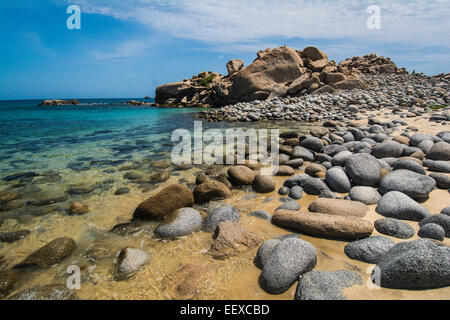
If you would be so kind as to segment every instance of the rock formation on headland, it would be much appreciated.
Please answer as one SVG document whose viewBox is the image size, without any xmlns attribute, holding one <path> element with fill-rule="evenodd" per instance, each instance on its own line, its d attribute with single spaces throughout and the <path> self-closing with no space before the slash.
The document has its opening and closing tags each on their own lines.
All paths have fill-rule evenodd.
<svg viewBox="0 0 450 320">
<path fill-rule="evenodd" d="M 379 57 L 374 54 L 348 59 L 338 65 L 333 61 L 329 61 L 328 56 L 322 51 L 314 47 L 308 47 L 303 50 L 295 50 L 286 46 L 272 49 L 268 49 L 258 52 L 258 56 L 251 64 L 244 68 L 244 62 L 240 60 L 232 60 L 227 63 L 228 76 L 224 76 L 211 72 L 203 72 L 193 78 L 174 83 L 159 86 L 156 90 L 156 105 L 160 107 L 218 107 L 243 102 L 289 96 L 294 97 L 314 93 L 331 93 L 337 90 L 356 89 L 364 89 L 367 85 L 359 78 L 359 74 L 376 74 L 407 73 L 405 69 L 399 69 L 389 58 Z"/>
<path fill-rule="evenodd" d="M 44 106 L 53 106 L 70 105 L 78 105 L 79 103 L 80 102 L 76 99 L 69 100 L 57 99 L 48 99 L 50 100 L 45 100 L 39 105 Z"/>
</svg>

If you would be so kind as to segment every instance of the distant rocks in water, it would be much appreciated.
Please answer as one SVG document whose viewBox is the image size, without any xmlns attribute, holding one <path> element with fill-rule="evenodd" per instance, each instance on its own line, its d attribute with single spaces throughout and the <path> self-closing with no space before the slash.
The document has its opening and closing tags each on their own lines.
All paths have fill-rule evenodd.
<svg viewBox="0 0 450 320">
<path fill-rule="evenodd" d="M 424 239 L 421 239 L 410 242 L 403 242 L 396 245 L 378 262 L 371 276 L 372 281 L 386 288 L 396 289 L 421 290 L 440 288 L 450 286 L 450 248 L 445 246 L 438 245 L 430 240 Z"/>
<path fill-rule="evenodd" d="M 246 230 L 236 222 L 230 221 L 219 222 L 214 235 L 214 242 L 211 248 L 210 253 L 214 258 L 223 260 L 236 255 L 237 254 L 257 247 L 262 240 L 256 235 Z"/>
<path fill-rule="evenodd" d="M 395 246 L 395 242 L 390 239 L 386 237 L 380 236 L 375 236 L 352 242 L 345 246 L 344 251 L 349 258 L 367 263 L 376 264 L 391 248 Z"/>
<path fill-rule="evenodd" d="M 238 210 L 231 206 L 222 206 L 213 210 L 207 217 L 204 222 L 203 229 L 207 232 L 214 232 L 219 224 L 219 223 L 223 222 L 228 221 L 238 222 L 240 220 L 241 216 Z"/>
<path fill-rule="evenodd" d="M 151 260 L 151 255 L 143 250 L 129 247 L 128 247 L 121 250 L 116 262 L 115 272 L 114 276 L 116 281 L 124 280 L 132 277 Z"/>
<path fill-rule="evenodd" d="M 148 220 L 160 220 L 175 210 L 184 207 L 191 207 L 194 203 L 194 197 L 192 191 L 185 186 L 178 184 L 174 184 L 169 186 L 140 204 L 136 209 L 134 213 L 134 218 Z"/>
<path fill-rule="evenodd" d="M 18 241 L 28 236 L 31 232 L 30 230 L 18 230 L 20 231 L 16 231 L 4 233 L 0 233 L 0 242 L 11 243 L 13 243 Z"/>
<path fill-rule="evenodd" d="M 53 99 L 49 100 L 45 100 L 41 102 L 40 106 L 55 106 L 72 105 L 78 105 L 79 103 L 80 102 L 76 99 L 68 100 L 56 99 Z"/>
<path fill-rule="evenodd" d="M 376 212 L 386 217 L 398 219 L 403 220 L 420 221 L 430 216 L 431 215 L 429 211 L 407 195 L 397 191 L 393 191 L 385 194 L 379 202 L 376 208 Z"/>
<path fill-rule="evenodd" d="M 385 218 L 376 220 L 374 224 L 375 228 L 379 233 L 397 238 L 402 239 L 408 239 L 413 237 L 415 233 L 414 228 L 407 223 L 396 219 L 390 218 Z"/>
<path fill-rule="evenodd" d="M 299 278 L 299 276 L 311 270 L 316 266 L 317 260 L 317 252 L 313 245 L 306 241 L 296 238 L 288 238 L 277 244 L 271 251 L 263 267 L 259 282 L 262 288 L 267 292 L 273 294 L 280 294 L 288 290 Z"/>
<path fill-rule="evenodd" d="M 351 240 L 365 238 L 371 235 L 374 229 L 373 225 L 370 221 L 354 216 L 338 216 L 320 213 L 306 213 L 294 211 L 278 210 L 274 213 L 271 222 L 278 226 L 292 229 L 309 235 L 323 237 L 328 237 Z"/>
<path fill-rule="evenodd" d="M 299 282 L 295 294 L 295 300 L 321 300 L 319 301 L 328 300 L 346 300 L 346 297 L 343 292 L 344 289 L 356 285 L 363 285 L 363 280 L 360 275 L 352 271 L 346 270 L 341 270 L 333 272 L 325 271 L 318 271 L 314 270 L 300 276 Z"/>
<path fill-rule="evenodd" d="M 152 106 L 156 105 L 154 103 L 150 103 L 142 101 L 131 100 L 127 102 L 128 105 L 135 106 Z"/>
<path fill-rule="evenodd" d="M 202 217 L 198 211 L 194 209 L 190 208 L 182 208 L 175 211 L 168 216 L 164 222 L 155 229 L 155 233 L 159 236 L 163 238 L 174 238 L 184 236 L 197 231 L 201 229 L 202 225 Z"/>
<path fill-rule="evenodd" d="M 76 247 L 76 242 L 72 239 L 63 237 L 55 239 L 31 254 L 23 261 L 19 264 L 14 267 L 16 269 L 21 269 L 29 267 L 36 267 L 45 268 L 50 267 L 62 261 L 66 258 L 72 254 Z"/>
<path fill-rule="evenodd" d="M 59 284 L 57 285 L 52 285 L 36 286 L 25 290 L 11 296 L 8 300 L 30 300 L 34 301 L 39 300 L 52 300 L 56 301 L 69 300 L 79 300 L 76 290 L 72 290 L 68 288 L 66 284 Z"/>
</svg>

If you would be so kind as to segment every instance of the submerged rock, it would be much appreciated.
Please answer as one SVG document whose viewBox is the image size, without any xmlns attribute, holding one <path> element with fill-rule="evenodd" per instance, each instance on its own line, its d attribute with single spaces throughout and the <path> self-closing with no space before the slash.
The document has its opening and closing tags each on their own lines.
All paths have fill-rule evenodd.
<svg viewBox="0 0 450 320">
<path fill-rule="evenodd" d="M 241 252 L 244 252 L 252 249 L 259 245 L 262 240 L 256 235 L 246 230 L 241 226 L 235 222 L 231 221 L 226 221 L 218 224 L 214 236 L 215 240 L 211 248 L 210 253 L 215 259 L 226 259 L 235 255 Z"/>
<path fill-rule="evenodd" d="M 213 210 L 207 217 L 204 222 L 203 229 L 208 232 L 214 232 L 216 228 L 219 224 L 221 222 L 227 221 L 231 221 L 238 222 L 241 217 L 239 211 L 235 208 L 231 206 L 223 206 Z"/>
<path fill-rule="evenodd" d="M 185 186 L 177 184 L 169 186 L 140 204 L 136 209 L 134 213 L 134 218 L 148 220 L 162 219 L 163 218 L 175 210 L 184 207 L 191 207 L 194 203 L 194 197 L 192 191 Z"/>
<path fill-rule="evenodd" d="M 200 214 L 197 210 L 190 208 L 182 208 L 177 210 L 170 214 L 166 220 L 159 226 L 155 229 L 155 233 L 159 236 L 163 238 L 174 238 L 184 236 L 192 233 L 201 229 L 202 223 L 202 218 Z"/>
<path fill-rule="evenodd" d="M 31 232 L 30 230 L 20 230 L 18 231 L 11 232 L 5 233 L 1 233 L 0 236 L 0 241 L 3 242 L 9 243 L 13 243 L 22 239 L 28 236 Z"/>
<path fill-rule="evenodd" d="M 129 278 L 133 276 L 143 267 L 150 261 L 151 257 L 148 253 L 142 250 L 134 248 L 128 247 L 123 249 L 122 249 L 117 259 L 115 273 L 114 277 L 116 281 L 121 281 Z"/>
<path fill-rule="evenodd" d="M 68 289 L 66 284 L 61 284 L 59 285 L 52 285 L 38 286 L 27 289 L 16 294 L 9 298 L 9 300 L 53 300 L 57 301 L 66 300 L 80 300 L 75 290 Z"/>
<path fill-rule="evenodd" d="M 62 261 L 66 258 L 72 254 L 76 247 L 76 243 L 73 239 L 62 237 L 63 238 L 58 238 L 50 242 L 41 248 L 31 254 L 22 262 L 14 267 L 16 269 L 20 269 L 34 266 L 44 268 L 50 267 Z"/>
</svg>

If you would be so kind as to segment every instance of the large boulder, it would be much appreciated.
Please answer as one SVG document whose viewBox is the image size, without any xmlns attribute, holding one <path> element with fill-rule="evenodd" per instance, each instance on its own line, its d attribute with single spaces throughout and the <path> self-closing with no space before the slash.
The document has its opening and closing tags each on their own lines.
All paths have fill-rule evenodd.
<svg viewBox="0 0 450 320">
<path fill-rule="evenodd" d="M 337 216 L 319 213 L 306 213 L 295 211 L 279 210 L 274 213 L 271 222 L 277 226 L 289 228 L 315 236 L 328 237 L 332 237 L 351 240 L 365 238 L 371 235 L 374 229 L 371 222 L 358 217 L 348 216 Z"/>
<path fill-rule="evenodd" d="M 351 188 L 351 184 L 349 179 L 344 171 L 341 167 L 331 167 L 326 173 L 325 181 L 332 191 L 338 192 L 341 193 L 345 193 L 349 192 Z"/>
<path fill-rule="evenodd" d="M 430 212 L 424 207 L 408 196 L 400 192 L 396 191 L 391 191 L 393 192 L 386 193 L 378 203 L 378 205 L 376 208 L 376 212 L 386 217 L 402 220 L 420 221 L 430 216 Z"/>
<path fill-rule="evenodd" d="M 428 156 L 426 156 L 430 159 L 440 161 L 449 161 L 450 159 L 450 144 L 446 142 L 439 142 L 435 144 L 434 144 L 430 150 L 429 149 Z"/>
<path fill-rule="evenodd" d="M 330 215 L 349 216 L 364 217 L 367 213 L 369 209 L 366 205 L 360 202 L 354 201 L 334 199 L 319 198 L 311 203 L 308 209 L 310 212 L 330 214 Z"/>
<path fill-rule="evenodd" d="M 379 144 L 378 144 L 374 147 L 372 151 L 372 155 L 379 159 L 392 157 L 395 158 L 402 156 L 403 152 L 403 146 L 399 143 L 395 141 L 389 141 Z"/>
<path fill-rule="evenodd" d="M 376 264 L 391 248 L 395 246 L 395 242 L 387 237 L 379 236 L 375 236 L 352 242 L 345 246 L 344 251 L 349 258 L 371 264 Z"/>
<path fill-rule="evenodd" d="M 192 191 L 185 186 L 179 184 L 175 184 L 167 187 L 160 192 L 140 204 L 136 209 L 134 213 L 134 218 L 148 220 L 160 220 L 175 210 L 184 207 L 191 207 L 194 203 L 194 197 Z"/>
<path fill-rule="evenodd" d="M 349 193 L 349 197 L 354 201 L 358 201 L 364 203 L 364 204 L 369 205 L 377 204 L 381 199 L 382 198 L 377 189 L 370 187 L 360 186 L 356 186 L 351 189 Z"/>
<path fill-rule="evenodd" d="M 379 190 L 381 194 L 385 194 L 392 191 L 398 191 L 403 193 L 414 199 L 422 199 L 427 198 L 430 192 L 435 188 L 436 184 L 435 180 L 427 176 L 408 170 L 400 169 L 389 173 L 382 179 Z"/>
<path fill-rule="evenodd" d="M 438 215 L 433 215 L 426 218 L 420 221 L 420 223 L 419 223 L 421 227 L 425 226 L 427 224 L 432 223 L 437 224 L 443 227 L 445 234 L 446 237 L 450 237 L 450 216 L 445 214 L 436 214 Z"/>
<path fill-rule="evenodd" d="M 317 252 L 313 245 L 305 241 L 298 238 L 289 238 L 282 241 L 272 250 L 268 259 L 264 266 L 260 279 L 260 286 L 267 292 L 273 294 L 280 294 L 288 290 L 298 279 L 300 275 L 313 269 L 317 262 Z"/>
<path fill-rule="evenodd" d="M 199 185 L 195 188 L 193 192 L 194 198 L 196 203 L 205 203 L 210 201 L 223 200 L 232 197 L 232 194 L 229 188 L 224 184 L 220 182 L 215 180 L 210 179 L 205 182 Z"/>
<path fill-rule="evenodd" d="M 202 225 L 202 217 L 198 211 L 194 209 L 190 208 L 182 208 L 175 211 L 168 216 L 167 220 L 155 229 L 155 233 L 159 236 L 163 238 L 174 238 L 184 236 L 192 233 L 201 229 Z"/>
<path fill-rule="evenodd" d="M 415 235 L 415 231 L 413 227 L 406 223 L 402 221 L 396 219 L 390 218 L 384 218 L 375 221 L 374 224 L 375 228 L 379 233 L 397 238 L 402 239 L 407 239 L 411 238 Z"/>
<path fill-rule="evenodd" d="M 62 261 L 66 258 L 72 254 L 76 247 L 75 241 L 70 238 L 62 237 L 54 240 L 50 242 L 36 251 L 31 254 L 22 262 L 14 267 L 16 269 L 20 269 L 30 267 L 36 267 L 45 268 L 50 267 Z"/>
<path fill-rule="evenodd" d="M 225 259 L 236 255 L 236 254 L 250 250 L 258 246 L 262 239 L 256 235 L 244 229 L 242 226 L 235 222 L 231 221 L 226 221 L 218 224 L 214 236 L 215 240 L 211 248 L 210 253 L 215 259 Z"/>
<path fill-rule="evenodd" d="M 274 191 L 276 186 L 274 179 L 270 176 L 261 175 L 257 175 L 254 180 L 253 185 L 254 190 L 259 193 L 269 193 Z"/>
<path fill-rule="evenodd" d="M 286 47 L 281 47 L 275 49 L 266 51 L 251 64 L 234 75 L 233 82 L 229 90 L 232 97 L 238 100 L 257 92 L 266 92 L 268 97 L 274 84 L 285 84 L 293 81 L 302 75 L 303 61 L 294 49 Z"/>
<path fill-rule="evenodd" d="M 370 155 L 366 154 L 355 154 L 346 161 L 345 165 L 346 171 L 353 185 L 358 186 L 365 186 L 374 187 L 378 185 L 381 178 L 382 167 L 376 158 Z"/>
<path fill-rule="evenodd" d="M 424 239 L 420 239 L 410 242 L 403 242 L 396 245 L 378 262 L 371 277 L 374 282 L 384 287 L 394 289 L 421 290 L 432 289 L 450 286 L 450 248 L 436 244 L 430 240 Z"/>
<path fill-rule="evenodd" d="M 178 94 L 178 89 L 182 87 L 184 83 L 182 82 L 174 82 L 176 83 L 171 83 L 162 85 L 156 88 L 155 97 L 155 102 L 159 104 L 164 104 L 167 100 L 177 96 Z"/>
<path fill-rule="evenodd" d="M 352 271 L 346 270 L 341 270 L 333 272 L 327 271 L 318 271 L 314 270 L 300 276 L 295 295 L 295 300 L 341 300 L 347 299 L 343 293 L 344 288 L 351 287 L 355 285 L 362 285 L 363 281 L 360 275 Z"/>
</svg>

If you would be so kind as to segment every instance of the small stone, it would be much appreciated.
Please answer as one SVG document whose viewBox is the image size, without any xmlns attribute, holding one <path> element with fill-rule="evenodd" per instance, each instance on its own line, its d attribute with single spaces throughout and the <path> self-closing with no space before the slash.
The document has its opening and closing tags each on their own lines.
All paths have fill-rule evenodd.
<svg viewBox="0 0 450 320">
<path fill-rule="evenodd" d="M 418 232 L 419 237 L 424 238 L 432 239 L 440 241 L 443 241 L 445 238 L 445 231 L 443 227 L 437 224 L 433 223 L 429 223 L 422 226 Z"/>
</svg>

